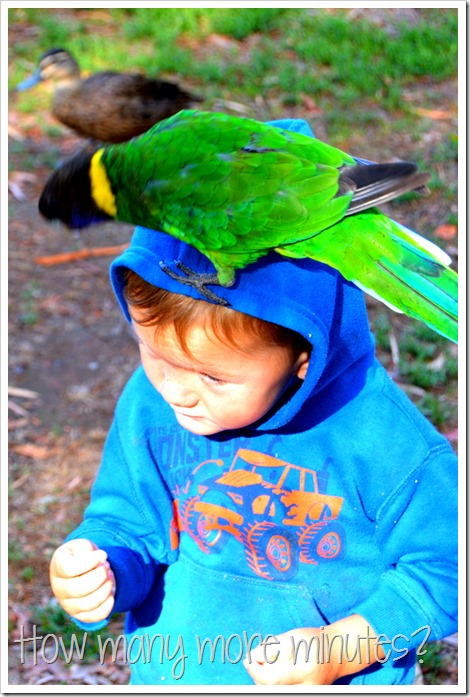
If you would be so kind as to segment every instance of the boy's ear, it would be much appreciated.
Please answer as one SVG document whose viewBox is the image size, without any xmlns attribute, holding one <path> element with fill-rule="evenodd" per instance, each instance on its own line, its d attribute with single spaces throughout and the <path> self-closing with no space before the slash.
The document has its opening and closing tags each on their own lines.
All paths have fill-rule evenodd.
<svg viewBox="0 0 470 697">
<path fill-rule="evenodd" d="M 295 372 L 296 375 L 299 379 L 304 380 L 309 366 L 310 355 L 307 351 L 303 351 L 300 355 L 296 363 L 296 367 Z"/>
</svg>

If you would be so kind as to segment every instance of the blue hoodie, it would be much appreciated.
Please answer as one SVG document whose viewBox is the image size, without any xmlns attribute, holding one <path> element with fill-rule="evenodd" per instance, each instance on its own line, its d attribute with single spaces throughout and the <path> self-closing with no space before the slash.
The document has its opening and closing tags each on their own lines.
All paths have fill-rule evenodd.
<svg viewBox="0 0 470 697">
<path fill-rule="evenodd" d="M 134 685 L 253 684 L 243 665 L 243 657 L 264 637 L 302 627 L 323 627 L 356 612 L 363 616 L 380 635 L 387 659 L 341 681 L 353 684 L 404 684 L 413 682 L 417 648 L 422 655 L 425 640 L 437 639 L 456 631 L 457 598 L 457 464 L 451 447 L 411 403 L 376 360 L 362 292 L 329 267 L 309 260 L 289 260 L 272 253 L 238 273 L 232 288 L 209 287 L 234 309 L 300 332 L 314 347 L 305 380 L 290 385 L 271 410 L 259 421 L 243 429 L 204 437 L 185 431 L 139 367 L 130 379 L 119 401 L 84 521 L 68 538 L 86 537 L 106 551 L 116 578 L 115 611 L 126 611 L 126 644 Z M 124 314 L 130 319 L 122 291 L 123 269 L 131 269 L 155 286 L 200 299 L 198 289 L 184 283 L 186 276 L 179 263 L 198 273 L 214 273 L 209 261 L 192 248 L 158 231 L 136 228 L 129 248 L 111 264 L 111 281 Z M 283 121 L 275 125 L 312 135 L 304 121 Z M 356 646 L 345 646 L 345 657 L 354 655 Z"/>
</svg>

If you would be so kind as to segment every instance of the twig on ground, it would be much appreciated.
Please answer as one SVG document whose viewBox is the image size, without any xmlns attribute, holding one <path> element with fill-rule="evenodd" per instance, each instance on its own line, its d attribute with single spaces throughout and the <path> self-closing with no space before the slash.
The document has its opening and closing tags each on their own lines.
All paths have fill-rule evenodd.
<svg viewBox="0 0 470 697">
<path fill-rule="evenodd" d="M 40 396 L 37 392 L 22 388 L 15 387 L 8 385 L 8 395 L 10 396 L 30 399 L 34 399 Z"/>
<path fill-rule="evenodd" d="M 74 251 L 45 256 L 40 256 L 35 258 L 35 263 L 47 266 L 58 265 L 58 264 L 67 263 L 77 260 L 86 259 L 90 257 L 113 255 L 117 255 L 123 252 L 129 245 L 128 243 L 120 245 L 102 247 L 96 248 L 86 248 Z"/>
</svg>

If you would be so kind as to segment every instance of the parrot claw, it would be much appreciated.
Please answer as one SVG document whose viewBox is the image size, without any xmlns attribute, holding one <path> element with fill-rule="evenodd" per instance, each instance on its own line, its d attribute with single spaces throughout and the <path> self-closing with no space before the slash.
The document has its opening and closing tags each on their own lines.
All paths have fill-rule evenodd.
<svg viewBox="0 0 470 697">
<path fill-rule="evenodd" d="M 210 274 L 208 273 L 197 273 L 179 261 L 175 260 L 175 266 L 183 272 L 185 276 L 180 275 L 171 270 L 164 261 L 159 261 L 160 269 L 171 278 L 185 285 L 195 288 L 201 296 L 213 302 L 223 306 L 229 305 L 228 301 L 217 295 L 206 287 L 206 285 L 221 285 L 218 279 L 217 273 Z"/>
</svg>

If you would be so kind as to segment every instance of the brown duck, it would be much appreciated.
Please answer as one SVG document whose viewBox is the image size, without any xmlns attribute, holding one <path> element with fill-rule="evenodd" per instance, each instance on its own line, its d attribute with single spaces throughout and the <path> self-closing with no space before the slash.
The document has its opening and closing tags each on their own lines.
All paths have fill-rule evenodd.
<svg viewBox="0 0 470 697">
<path fill-rule="evenodd" d="M 67 50 L 55 48 L 44 53 L 40 58 L 36 72 L 18 85 L 16 89 L 20 91 L 26 90 L 42 81 L 50 81 L 55 83 L 52 110 L 53 115 L 65 125 L 73 129 L 81 136 L 105 142 L 117 143 L 125 141 L 146 131 L 157 122 L 171 116 L 194 102 L 202 101 L 200 97 L 195 96 L 184 90 L 174 83 L 150 78 L 140 74 L 108 71 L 96 73 L 83 79 L 77 62 Z"/>
</svg>

